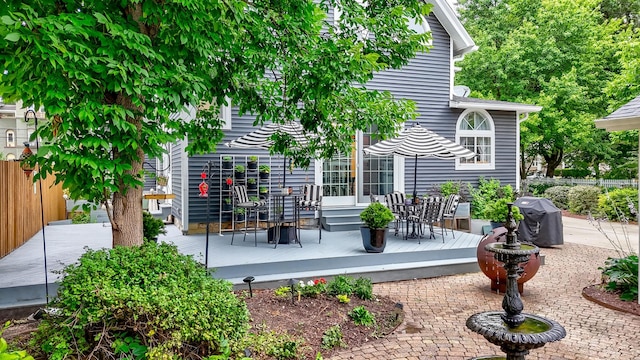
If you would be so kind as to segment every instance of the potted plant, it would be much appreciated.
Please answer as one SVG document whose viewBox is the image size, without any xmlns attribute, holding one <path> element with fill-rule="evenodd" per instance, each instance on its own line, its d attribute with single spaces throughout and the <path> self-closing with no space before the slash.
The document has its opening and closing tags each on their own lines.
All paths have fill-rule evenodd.
<svg viewBox="0 0 640 360">
<path fill-rule="evenodd" d="M 159 186 L 167 186 L 168 182 L 168 178 L 165 176 L 164 176 L 161 175 L 156 177 L 156 184 Z"/>
<path fill-rule="evenodd" d="M 259 189 L 259 193 L 262 194 L 267 194 L 268 192 L 268 188 L 265 186 L 260 186 Z"/>
<path fill-rule="evenodd" d="M 245 175 L 245 166 L 243 165 L 237 164 L 234 169 L 236 178 L 239 179 L 243 179 Z"/>
<path fill-rule="evenodd" d="M 507 198 L 501 198 L 493 202 L 486 204 L 484 212 L 484 217 L 490 221 L 493 228 L 501 227 L 507 221 L 508 208 L 507 204 L 513 201 Z M 520 212 L 517 206 L 512 206 L 512 211 L 514 219 L 517 222 L 523 219 L 524 217 Z"/>
<path fill-rule="evenodd" d="M 242 208 L 238 207 L 237 209 L 236 207 L 234 211 L 235 215 L 235 220 L 240 222 L 241 221 L 245 221 L 245 212 L 246 212 L 245 208 Z"/>
<path fill-rule="evenodd" d="M 253 190 L 257 189 L 257 180 L 254 178 L 249 178 L 247 181 L 247 187 L 249 190 Z"/>
<path fill-rule="evenodd" d="M 390 209 L 381 203 L 376 202 L 371 204 L 361 212 L 360 217 L 364 224 L 361 228 L 361 233 L 364 247 L 367 252 L 379 253 L 383 252 L 386 245 L 387 229 L 390 222 L 394 220 L 394 216 Z"/>
<path fill-rule="evenodd" d="M 258 157 L 254 155 L 248 157 L 248 161 L 247 168 L 251 170 L 253 170 L 257 169 L 257 165 Z"/>
<path fill-rule="evenodd" d="M 229 211 L 233 210 L 232 201 L 232 199 L 230 198 L 224 198 L 223 203 L 223 211 Z"/>
<path fill-rule="evenodd" d="M 259 175 L 261 179 L 267 179 L 269 178 L 270 170 L 270 166 L 264 164 L 259 166 Z"/>
<path fill-rule="evenodd" d="M 233 160 L 231 156 L 223 156 L 222 161 L 222 168 L 225 169 L 232 169 L 233 165 Z"/>
</svg>

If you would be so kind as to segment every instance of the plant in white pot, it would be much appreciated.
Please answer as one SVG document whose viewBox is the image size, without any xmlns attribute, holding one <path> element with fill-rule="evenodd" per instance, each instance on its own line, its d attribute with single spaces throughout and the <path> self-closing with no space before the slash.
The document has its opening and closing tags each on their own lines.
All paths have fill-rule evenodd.
<svg viewBox="0 0 640 360">
<path fill-rule="evenodd" d="M 388 231 L 388 226 L 390 222 L 394 220 L 394 216 L 390 209 L 381 203 L 377 202 L 371 203 L 371 204 L 361 212 L 360 217 L 364 224 L 361 228 L 361 232 L 363 241 L 363 245 L 366 251 L 378 253 L 383 252 L 386 245 L 386 239 Z"/>
</svg>

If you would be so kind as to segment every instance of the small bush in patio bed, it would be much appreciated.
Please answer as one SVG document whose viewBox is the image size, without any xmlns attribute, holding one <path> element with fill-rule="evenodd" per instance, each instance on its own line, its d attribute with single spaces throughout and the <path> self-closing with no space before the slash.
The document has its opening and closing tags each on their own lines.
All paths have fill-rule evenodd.
<svg viewBox="0 0 640 360">
<path fill-rule="evenodd" d="M 620 299 L 627 301 L 637 301 L 638 297 L 638 255 L 630 255 L 622 258 L 608 258 L 605 263 L 605 267 L 600 267 L 599 270 L 601 270 L 604 284 L 606 283 L 605 290 L 613 292 L 619 292 Z"/>
<path fill-rule="evenodd" d="M 202 354 L 215 355 L 233 350 L 245 335 L 249 327 L 249 317 L 246 304 L 233 294 L 231 282 L 212 278 L 203 267 L 190 256 L 180 254 L 175 246 L 148 242 L 139 247 L 118 247 L 108 250 L 89 250 L 81 256 L 78 263 L 67 266 L 58 291 L 58 298 L 49 305 L 60 310 L 58 315 L 43 319 L 31 343 L 36 346 L 51 359 L 76 358 L 88 358 L 89 354 L 97 358 L 200 358 Z M 128 344 L 146 346 L 120 346 L 119 340 L 128 339 Z M 132 354 L 133 347 L 143 354 Z"/>
</svg>

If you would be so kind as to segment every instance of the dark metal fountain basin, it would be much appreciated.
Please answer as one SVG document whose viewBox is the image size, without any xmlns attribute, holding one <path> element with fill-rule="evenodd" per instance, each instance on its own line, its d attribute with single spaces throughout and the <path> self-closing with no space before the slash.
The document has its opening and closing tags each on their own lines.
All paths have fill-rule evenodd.
<svg viewBox="0 0 640 360">
<path fill-rule="evenodd" d="M 523 313 L 525 320 L 522 324 L 515 328 L 511 328 L 501 319 L 505 312 L 497 311 L 490 311 L 476 314 L 467 319 L 466 325 L 469 329 L 483 336 L 490 342 L 501 347 L 502 350 L 508 353 L 521 352 L 525 354 L 530 350 L 541 347 L 550 342 L 558 341 L 566 336 L 565 329 L 555 321 L 531 314 Z"/>
</svg>

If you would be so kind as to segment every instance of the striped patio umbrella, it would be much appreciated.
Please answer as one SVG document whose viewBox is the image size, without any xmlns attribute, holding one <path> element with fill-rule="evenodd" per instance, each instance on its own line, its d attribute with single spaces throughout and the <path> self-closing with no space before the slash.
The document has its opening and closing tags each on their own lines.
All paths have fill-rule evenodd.
<svg viewBox="0 0 640 360">
<path fill-rule="evenodd" d="M 305 131 L 301 124 L 297 122 L 288 122 L 283 124 L 273 123 L 266 125 L 256 130 L 225 144 L 229 147 L 236 148 L 253 149 L 257 148 L 264 149 L 269 149 L 273 143 L 272 136 L 277 133 L 280 134 L 290 134 L 300 147 L 308 146 L 309 140 L 315 136 Z M 286 157 L 284 160 L 284 165 L 283 186 L 286 186 Z"/>
<path fill-rule="evenodd" d="M 414 172 L 414 188 L 413 192 L 414 200 L 417 196 L 416 186 L 417 180 L 417 158 L 422 157 L 433 157 L 441 159 L 448 159 L 471 158 L 477 155 L 468 149 L 416 124 L 410 128 L 402 130 L 398 137 L 382 141 L 375 144 L 364 149 L 365 154 L 380 156 L 395 155 L 415 159 Z"/>
</svg>

